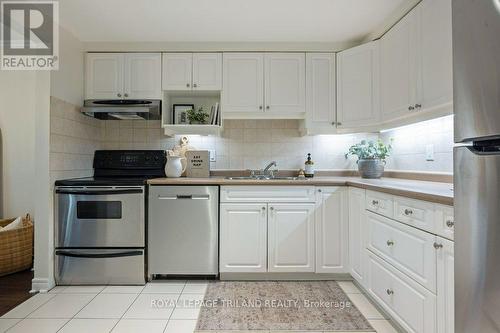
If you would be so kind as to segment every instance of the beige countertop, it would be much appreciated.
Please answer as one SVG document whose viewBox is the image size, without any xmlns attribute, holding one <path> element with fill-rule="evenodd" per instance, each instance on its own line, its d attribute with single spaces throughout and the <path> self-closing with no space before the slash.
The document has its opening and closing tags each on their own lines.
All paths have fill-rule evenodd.
<svg viewBox="0 0 500 333">
<path fill-rule="evenodd" d="M 340 176 L 332 177 L 316 177 L 307 179 L 291 180 L 256 180 L 252 179 L 236 180 L 218 176 L 219 177 L 201 178 L 158 178 L 149 180 L 147 184 L 154 185 L 257 185 L 300 185 L 323 186 L 351 186 L 417 199 L 448 205 L 453 205 L 453 184 L 449 183 L 435 182 L 394 178 L 368 179 L 363 179 L 359 177 L 344 177 Z"/>
</svg>

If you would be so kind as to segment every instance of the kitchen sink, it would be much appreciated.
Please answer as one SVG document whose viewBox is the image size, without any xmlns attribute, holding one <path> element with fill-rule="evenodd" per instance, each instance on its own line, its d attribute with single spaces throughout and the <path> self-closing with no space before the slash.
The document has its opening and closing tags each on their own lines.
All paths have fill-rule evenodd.
<svg viewBox="0 0 500 333">
<path fill-rule="evenodd" d="M 233 180 L 270 180 L 268 181 L 277 180 L 299 180 L 299 177 L 294 177 L 280 176 L 270 177 L 250 176 L 237 176 L 235 177 L 227 177 L 224 179 Z"/>
</svg>

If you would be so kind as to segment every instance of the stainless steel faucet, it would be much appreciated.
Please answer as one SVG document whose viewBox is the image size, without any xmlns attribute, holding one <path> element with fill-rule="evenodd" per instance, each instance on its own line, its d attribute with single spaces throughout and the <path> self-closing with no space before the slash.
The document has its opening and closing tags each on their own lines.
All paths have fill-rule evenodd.
<svg viewBox="0 0 500 333">
<path fill-rule="evenodd" d="M 264 174 L 268 174 L 269 173 L 269 169 L 274 166 L 275 167 L 277 166 L 277 162 L 275 161 L 270 162 L 264 169 L 263 172 Z"/>
</svg>

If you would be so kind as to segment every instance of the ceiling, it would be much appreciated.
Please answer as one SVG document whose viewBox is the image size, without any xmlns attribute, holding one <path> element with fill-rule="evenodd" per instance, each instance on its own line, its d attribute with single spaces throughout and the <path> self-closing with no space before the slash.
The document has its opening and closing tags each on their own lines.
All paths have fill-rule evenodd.
<svg viewBox="0 0 500 333">
<path fill-rule="evenodd" d="M 141 0 L 60 0 L 60 24 L 84 42 L 331 42 L 348 42 L 359 41 L 377 29 L 399 10 L 413 0 Z"/>
</svg>

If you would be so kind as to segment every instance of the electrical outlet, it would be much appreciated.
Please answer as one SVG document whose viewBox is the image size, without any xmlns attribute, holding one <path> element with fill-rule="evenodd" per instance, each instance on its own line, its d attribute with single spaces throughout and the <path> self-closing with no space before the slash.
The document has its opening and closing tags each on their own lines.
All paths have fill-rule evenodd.
<svg viewBox="0 0 500 333">
<path fill-rule="evenodd" d="M 426 147 L 425 151 L 426 161 L 434 161 L 434 145 L 432 144 L 427 144 Z"/>
<path fill-rule="evenodd" d="M 210 162 L 216 162 L 216 151 L 214 150 L 209 150 Z"/>
</svg>

